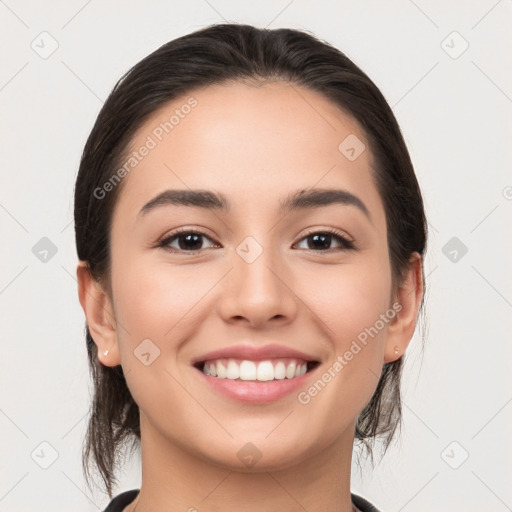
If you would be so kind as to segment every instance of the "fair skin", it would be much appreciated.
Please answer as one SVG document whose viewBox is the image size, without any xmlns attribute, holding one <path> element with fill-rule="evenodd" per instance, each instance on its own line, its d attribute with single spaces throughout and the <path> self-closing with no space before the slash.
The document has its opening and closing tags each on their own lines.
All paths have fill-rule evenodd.
<svg viewBox="0 0 512 512">
<path fill-rule="evenodd" d="M 134 137 L 132 148 L 140 148 L 155 128 L 193 95 L 199 103 L 126 177 L 114 213 L 111 242 L 113 298 L 92 279 L 83 261 L 78 264 L 79 297 L 102 364 L 111 367 L 121 364 L 130 390 L 140 410 L 142 469 L 141 492 L 124 512 L 174 510 L 259 512 L 265 510 L 324 512 L 353 512 L 350 494 L 350 472 L 356 419 L 375 391 L 383 364 L 402 357 L 413 335 L 422 292 L 421 259 L 414 254 L 400 289 L 392 289 L 384 206 L 372 178 L 370 150 L 361 126 L 318 93 L 279 82 L 257 87 L 239 84 L 208 87 L 171 102 L 148 119 Z M 212 350 L 234 346 L 245 340 L 254 346 L 277 344 L 313 355 L 320 365 L 305 375 L 299 391 L 307 391 L 366 328 L 372 325 L 398 301 L 402 308 L 307 405 L 298 401 L 296 391 L 269 403 L 248 403 L 223 395 L 206 382 L 191 360 Z M 229 211 L 169 204 L 138 215 L 143 205 L 167 189 L 202 189 L 224 194 L 230 203 Z M 294 192 L 313 188 L 346 190 L 363 201 L 369 216 L 353 204 L 333 204 L 280 213 L 279 203 Z M 349 161 L 337 148 L 349 134 L 355 134 L 368 148 L 355 161 Z M 206 234 L 187 245 L 186 234 L 168 243 L 168 250 L 153 246 L 180 226 Z M 248 263 L 236 250 L 247 237 L 253 237 L 263 249 L 258 258 Z M 143 364 L 133 351 L 147 338 L 161 351 L 150 365 Z M 236 454 L 250 441 L 262 456 L 249 468 Z M 333 236 L 316 242 L 313 235 L 333 228 L 355 243 L 351 251 Z"/>
</svg>

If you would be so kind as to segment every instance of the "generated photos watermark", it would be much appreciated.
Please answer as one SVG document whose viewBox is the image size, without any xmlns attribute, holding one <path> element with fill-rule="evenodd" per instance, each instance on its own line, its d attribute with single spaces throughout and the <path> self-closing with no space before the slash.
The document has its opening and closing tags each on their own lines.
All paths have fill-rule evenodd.
<svg viewBox="0 0 512 512">
<path fill-rule="evenodd" d="M 308 389 L 299 393 L 297 397 L 299 403 L 306 405 L 325 388 L 327 384 L 331 382 L 355 356 L 361 352 L 362 348 L 367 345 L 369 336 L 372 340 L 388 323 L 396 317 L 397 313 L 402 310 L 402 306 L 399 302 L 395 302 L 386 312 L 381 314 L 378 320 L 371 326 L 366 328 L 357 335 L 356 339 L 352 340 L 350 348 L 341 355 L 337 355 L 336 360 Z"/>
<path fill-rule="evenodd" d="M 198 101 L 193 97 L 189 97 L 186 103 L 175 109 L 173 114 L 166 121 L 162 122 L 152 130 L 151 134 L 147 136 L 145 143 L 136 150 L 132 152 L 123 165 L 101 186 L 94 189 L 93 194 L 95 198 L 100 200 L 105 198 L 108 192 L 112 191 L 121 181 L 127 175 L 165 138 L 165 136 L 172 132 L 189 113 L 198 105 Z"/>
</svg>

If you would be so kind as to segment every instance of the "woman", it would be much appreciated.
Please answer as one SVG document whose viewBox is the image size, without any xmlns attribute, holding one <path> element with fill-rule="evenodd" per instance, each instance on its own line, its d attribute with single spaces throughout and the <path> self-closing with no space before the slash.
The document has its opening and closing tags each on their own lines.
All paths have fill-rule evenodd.
<svg viewBox="0 0 512 512">
<path fill-rule="evenodd" d="M 106 511 L 147 512 L 160 510 L 317 511 L 377 511 L 367 500 L 349 492 L 353 442 L 361 441 L 371 456 L 374 439 L 382 437 L 386 449 L 401 421 L 400 380 L 402 357 L 412 337 L 423 301 L 426 223 L 422 199 L 409 155 L 393 113 L 374 83 L 340 51 L 306 33 L 289 29 L 265 30 L 246 25 L 214 25 L 169 42 L 134 66 L 115 86 L 100 113 L 84 149 L 75 188 L 75 219 L 80 303 L 85 311 L 87 347 L 95 389 L 84 454 L 86 478 L 92 456 L 111 499 Z M 112 498 L 119 448 L 130 443 L 141 448 L 142 486 Z"/>
</svg>

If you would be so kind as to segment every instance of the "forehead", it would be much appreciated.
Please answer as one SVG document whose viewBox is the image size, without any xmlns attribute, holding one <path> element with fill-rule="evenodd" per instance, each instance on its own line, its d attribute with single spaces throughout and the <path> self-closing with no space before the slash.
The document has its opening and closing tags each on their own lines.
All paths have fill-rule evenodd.
<svg viewBox="0 0 512 512">
<path fill-rule="evenodd" d="M 365 203 L 379 201 L 372 179 L 370 153 L 365 135 L 358 123 L 321 94 L 284 81 L 255 85 L 235 83 L 212 86 L 191 92 L 166 104 L 145 121 L 132 139 L 130 150 L 135 153 L 131 166 L 125 165 L 127 171 L 115 214 L 134 220 L 143 205 L 166 189 L 208 189 L 220 191 L 229 198 L 234 207 L 247 209 L 250 204 L 258 203 L 268 209 L 273 200 L 277 206 L 284 196 L 301 188 L 322 187 L 340 187 L 366 197 Z M 353 153 L 344 153 L 348 147 L 362 153 L 354 159 Z"/>
</svg>

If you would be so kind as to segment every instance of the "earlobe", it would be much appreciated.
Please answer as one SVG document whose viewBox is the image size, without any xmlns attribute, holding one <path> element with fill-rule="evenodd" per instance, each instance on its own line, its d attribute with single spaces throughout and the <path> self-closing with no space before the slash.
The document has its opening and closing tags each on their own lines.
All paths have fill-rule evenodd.
<svg viewBox="0 0 512 512">
<path fill-rule="evenodd" d="M 105 366 L 112 367 L 121 364 L 120 358 L 119 347 L 117 342 L 109 349 L 107 349 L 102 352 L 99 348 L 100 343 L 96 343 L 98 347 L 98 361 Z"/>
<path fill-rule="evenodd" d="M 398 290 L 394 301 L 400 304 L 400 308 L 392 322 L 390 324 L 388 330 L 384 356 L 384 363 L 392 362 L 400 358 L 405 352 L 414 334 L 420 304 L 422 299 L 424 286 L 422 274 L 422 259 L 419 253 L 415 252 L 411 257 L 409 262 L 409 266 L 404 277 L 402 284 Z"/>
<path fill-rule="evenodd" d="M 104 366 L 116 366 L 120 364 L 120 355 L 117 337 L 116 324 L 110 299 L 107 293 L 97 281 L 93 278 L 86 262 L 80 260 L 77 267 L 77 276 L 79 300 L 86 317 L 87 324 L 91 335 L 98 349 L 98 359 Z"/>
</svg>

